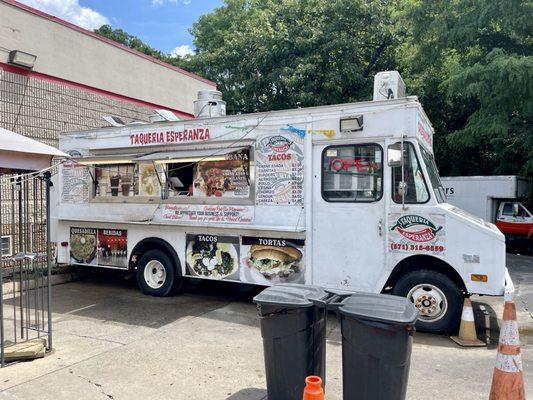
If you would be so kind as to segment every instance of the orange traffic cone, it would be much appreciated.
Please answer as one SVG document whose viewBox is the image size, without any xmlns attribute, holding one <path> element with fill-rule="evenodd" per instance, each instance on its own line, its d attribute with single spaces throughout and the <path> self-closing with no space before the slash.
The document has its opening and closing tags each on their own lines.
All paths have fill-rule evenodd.
<svg viewBox="0 0 533 400">
<path fill-rule="evenodd" d="M 496 363 L 493 375 L 492 385 L 489 400 L 525 400 L 525 394 L 520 351 L 518 327 L 516 316 L 516 310 L 514 301 L 505 301 L 503 317 L 503 323 L 500 329 L 500 333 Z"/>
<path fill-rule="evenodd" d="M 452 336 L 451 339 L 455 342 L 461 346 L 466 347 L 475 347 L 486 346 L 486 343 L 482 341 L 477 338 L 474 317 L 471 300 L 465 297 L 464 304 L 461 319 L 460 328 L 458 336 Z"/>
<path fill-rule="evenodd" d="M 322 388 L 322 379 L 317 376 L 308 376 L 305 380 L 306 385 L 304 389 L 303 396 L 303 400 L 324 400 L 324 392 Z"/>
</svg>

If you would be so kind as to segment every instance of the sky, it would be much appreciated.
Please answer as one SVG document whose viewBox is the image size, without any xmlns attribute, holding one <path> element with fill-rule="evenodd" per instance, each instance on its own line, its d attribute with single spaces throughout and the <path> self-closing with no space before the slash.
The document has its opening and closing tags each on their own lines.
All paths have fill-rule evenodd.
<svg viewBox="0 0 533 400">
<path fill-rule="evenodd" d="M 18 1 L 75 24 L 89 30 L 93 30 L 104 24 L 109 24 L 114 28 L 120 28 L 133 35 L 138 37 L 150 46 L 167 53 L 185 55 L 193 51 L 193 39 L 188 30 L 197 19 L 202 15 L 209 12 L 223 4 L 223 0 L 18 0 Z"/>
</svg>

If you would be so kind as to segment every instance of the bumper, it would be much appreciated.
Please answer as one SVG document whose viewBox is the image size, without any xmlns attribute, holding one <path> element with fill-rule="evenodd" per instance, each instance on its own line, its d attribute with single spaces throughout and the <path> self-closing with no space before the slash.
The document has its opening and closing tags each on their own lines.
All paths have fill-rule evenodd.
<svg viewBox="0 0 533 400">
<path fill-rule="evenodd" d="M 510 301 L 514 300 L 515 290 L 514 285 L 510 276 L 507 268 L 505 268 L 505 281 L 504 296 L 504 300 L 506 301 Z"/>
</svg>

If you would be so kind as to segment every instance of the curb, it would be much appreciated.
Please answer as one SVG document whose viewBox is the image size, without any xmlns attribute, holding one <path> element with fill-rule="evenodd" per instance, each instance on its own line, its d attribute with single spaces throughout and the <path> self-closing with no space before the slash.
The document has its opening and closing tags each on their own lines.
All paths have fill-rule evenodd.
<svg viewBox="0 0 533 400">
<path fill-rule="evenodd" d="M 83 273 L 73 272 L 65 272 L 57 274 L 51 276 L 51 285 L 53 286 L 70 282 L 77 280 L 80 280 L 87 277 L 87 274 Z M 3 296 L 13 294 L 13 292 L 20 292 L 20 282 L 9 282 L 2 284 Z M 31 280 L 29 284 L 29 288 L 24 289 L 35 289 L 35 280 Z M 47 277 L 45 277 L 43 284 L 47 284 Z"/>
</svg>

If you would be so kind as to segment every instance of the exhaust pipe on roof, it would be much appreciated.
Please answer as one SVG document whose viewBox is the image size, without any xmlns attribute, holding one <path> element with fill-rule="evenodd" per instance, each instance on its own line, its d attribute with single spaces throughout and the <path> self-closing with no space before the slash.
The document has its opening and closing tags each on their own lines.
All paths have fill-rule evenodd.
<svg viewBox="0 0 533 400">
<path fill-rule="evenodd" d="M 222 92 L 215 90 L 202 90 L 198 92 L 198 99 L 194 101 L 194 114 L 195 118 L 206 118 L 217 117 L 226 115 L 226 102 L 222 100 Z"/>
</svg>

